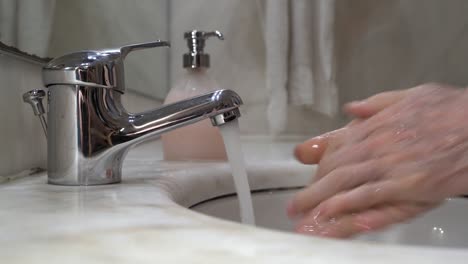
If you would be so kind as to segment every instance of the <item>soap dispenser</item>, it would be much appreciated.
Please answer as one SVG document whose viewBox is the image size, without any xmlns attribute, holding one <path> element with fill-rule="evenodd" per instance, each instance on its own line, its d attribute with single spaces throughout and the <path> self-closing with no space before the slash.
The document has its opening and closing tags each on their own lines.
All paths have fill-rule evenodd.
<svg viewBox="0 0 468 264">
<path fill-rule="evenodd" d="M 219 128 L 213 126 L 208 119 L 200 122 L 165 133 L 162 137 L 163 151 L 165 160 L 227 160 L 224 144 Z M 183 55 L 183 66 L 186 70 L 181 78 L 176 82 L 174 87 L 169 92 L 165 100 L 164 104 L 168 104 L 185 99 L 220 89 L 216 81 L 209 76 L 208 71 L 210 64 L 210 55 L 204 52 L 206 40 L 211 37 L 216 37 L 221 40 L 225 40 L 223 36 L 219 31 L 209 32 L 194 30 L 189 32 L 184 32 L 184 38 L 187 42 L 189 52 Z"/>
</svg>

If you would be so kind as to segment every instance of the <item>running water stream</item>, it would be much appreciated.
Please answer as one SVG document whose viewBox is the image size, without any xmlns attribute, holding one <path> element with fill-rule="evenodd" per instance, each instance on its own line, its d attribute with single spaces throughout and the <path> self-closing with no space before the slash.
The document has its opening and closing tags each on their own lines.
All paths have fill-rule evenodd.
<svg viewBox="0 0 468 264">
<path fill-rule="evenodd" d="M 255 219 L 253 210 L 251 194 L 247 176 L 244 158 L 241 145 L 239 124 L 237 119 L 220 126 L 220 130 L 223 138 L 228 159 L 230 163 L 232 173 L 237 194 L 239 200 L 241 221 L 245 224 L 255 225 Z"/>
</svg>

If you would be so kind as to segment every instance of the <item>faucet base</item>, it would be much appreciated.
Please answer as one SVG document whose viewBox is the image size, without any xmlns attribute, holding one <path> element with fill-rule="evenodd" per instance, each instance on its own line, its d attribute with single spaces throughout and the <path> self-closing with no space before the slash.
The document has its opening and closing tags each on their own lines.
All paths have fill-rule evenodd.
<svg viewBox="0 0 468 264">
<path fill-rule="evenodd" d="M 96 186 L 100 185 L 117 184 L 121 182 L 121 179 L 117 180 L 107 181 L 98 181 L 86 182 L 82 184 L 81 184 L 74 182 L 58 182 L 54 181 L 49 178 L 47 183 L 51 185 L 70 186 Z"/>
<path fill-rule="evenodd" d="M 97 176 L 82 177 L 84 178 L 76 181 L 72 180 L 65 180 L 64 182 L 63 178 L 58 180 L 56 180 L 48 175 L 48 184 L 54 185 L 69 186 L 89 186 L 100 185 L 113 184 L 120 183 L 121 181 L 121 174 L 116 175 L 115 173 L 112 177 L 106 178 L 99 177 L 99 180 Z"/>
<path fill-rule="evenodd" d="M 62 164 L 62 166 L 50 166 L 51 169 L 48 170 L 48 183 L 54 185 L 77 186 L 87 186 L 120 183 L 122 178 L 122 162 L 128 151 L 128 149 L 122 149 L 106 156 L 99 157 L 83 159 L 84 158 L 78 158 L 76 162 L 71 162 L 67 164 Z M 55 163 L 54 160 L 50 160 L 50 163 Z"/>
</svg>

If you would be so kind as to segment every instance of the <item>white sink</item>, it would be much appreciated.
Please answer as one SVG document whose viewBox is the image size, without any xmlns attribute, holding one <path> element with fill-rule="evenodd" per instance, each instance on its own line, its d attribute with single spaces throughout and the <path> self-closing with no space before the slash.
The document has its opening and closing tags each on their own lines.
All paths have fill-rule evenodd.
<svg viewBox="0 0 468 264">
<path fill-rule="evenodd" d="M 464 247 L 468 247 L 468 199 L 459 198 L 447 200 L 444 205 L 412 221 L 405 223 L 393 226 L 383 231 L 366 234 L 355 238 L 357 240 L 384 243 L 427 246 L 450 247 L 455 248 Z M 294 225 L 288 218 L 285 212 L 286 204 L 297 190 L 293 188 L 283 190 L 275 188 L 275 189 L 260 191 L 255 191 L 252 195 L 257 225 L 266 228 L 284 231 L 292 231 Z M 238 201 L 236 195 L 232 194 L 218 197 L 201 202 L 191 207 L 194 210 L 204 214 L 224 219 L 238 222 L 240 221 Z"/>
</svg>

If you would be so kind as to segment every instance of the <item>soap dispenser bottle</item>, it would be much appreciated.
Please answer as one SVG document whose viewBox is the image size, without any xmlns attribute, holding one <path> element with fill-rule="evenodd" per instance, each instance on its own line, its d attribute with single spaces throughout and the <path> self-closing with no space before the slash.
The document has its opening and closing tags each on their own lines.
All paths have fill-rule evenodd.
<svg viewBox="0 0 468 264">
<path fill-rule="evenodd" d="M 165 160 L 227 160 L 224 144 L 219 128 L 213 126 L 208 119 L 185 127 L 179 128 L 162 135 L 163 152 Z M 208 75 L 208 70 L 210 66 L 210 55 L 204 52 L 205 44 L 206 40 L 210 37 L 216 37 L 221 40 L 225 39 L 219 31 L 209 32 L 195 30 L 183 33 L 190 52 L 183 55 L 183 66 L 186 70 L 183 76 L 176 82 L 174 87 L 169 92 L 165 100 L 164 104 L 168 104 L 185 99 L 220 89 L 215 80 Z"/>
</svg>

